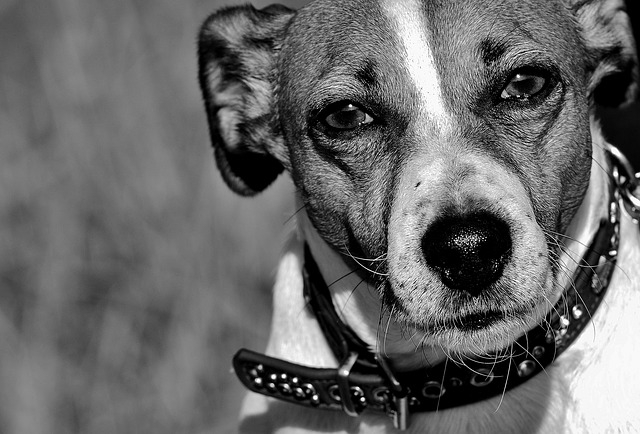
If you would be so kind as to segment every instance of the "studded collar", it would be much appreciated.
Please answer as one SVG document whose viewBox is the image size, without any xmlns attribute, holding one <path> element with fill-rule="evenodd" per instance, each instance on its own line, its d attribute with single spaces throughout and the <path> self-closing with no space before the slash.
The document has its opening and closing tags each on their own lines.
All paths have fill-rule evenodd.
<svg viewBox="0 0 640 434">
<path fill-rule="evenodd" d="M 354 417 L 364 411 L 383 412 L 391 416 L 397 429 L 407 429 L 410 413 L 432 411 L 470 404 L 498 395 L 528 380 L 543 370 L 577 338 L 601 303 L 615 266 L 619 241 L 620 202 L 621 194 L 616 169 L 619 165 L 613 164 L 614 171 L 609 203 L 609 217 L 602 220 L 580 263 L 560 300 L 541 324 L 530 330 L 513 344 L 514 352 L 507 357 L 491 357 L 491 361 L 467 359 L 462 363 L 448 359 L 435 366 L 407 372 L 393 372 L 384 357 L 369 351 L 367 346 L 337 315 L 327 286 L 309 250 L 305 246 L 305 263 L 303 271 L 305 297 L 340 365 L 337 369 L 311 368 L 243 349 L 234 356 L 234 369 L 240 380 L 249 390 L 289 402 L 320 409 L 340 410 Z M 613 154 L 615 164 L 617 155 Z"/>
</svg>

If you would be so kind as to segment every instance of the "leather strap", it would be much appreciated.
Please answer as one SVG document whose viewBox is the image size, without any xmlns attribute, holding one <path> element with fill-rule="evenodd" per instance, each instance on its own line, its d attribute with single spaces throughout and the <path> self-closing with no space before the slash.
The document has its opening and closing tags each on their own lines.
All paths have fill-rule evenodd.
<svg viewBox="0 0 640 434">
<path fill-rule="evenodd" d="M 359 338 L 355 332 L 340 319 L 336 311 L 327 285 L 306 243 L 304 249 L 304 266 L 302 271 L 304 286 L 303 292 L 307 305 L 315 316 L 325 337 L 337 360 L 345 360 L 353 352 L 357 352 L 360 356 L 356 363 L 361 368 L 365 370 L 378 369 L 374 354 L 370 352 L 367 344 Z"/>
</svg>

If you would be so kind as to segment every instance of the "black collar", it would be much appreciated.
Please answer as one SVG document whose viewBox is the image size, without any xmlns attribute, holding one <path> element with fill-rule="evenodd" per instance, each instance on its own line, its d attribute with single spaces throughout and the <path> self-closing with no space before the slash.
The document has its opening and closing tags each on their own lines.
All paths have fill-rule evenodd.
<svg viewBox="0 0 640 434">
<path fill-rule="evenodd" d="M 448 359 L 435 366 L 408 372 L 392 372 L 384 358 L 369 351 L 368 347 L 337 315 L 329 291 L 309 250 L 305 246 L 304 287 L 305 297 L 340 365 L 339 369 L 320 369 L 295 364 L 244 349 L 240 350 L 234 357 L 234 368 L 241 382 L 252 391 L 293 403 L 322 409 L 341 410 L 352 416 L 357 416 L 363 411 L 384 412 L 392 417 L 397 428 L 407 428 L 409 413 L 431 411 L 465 405 L 487 399 L 519 385 L 540 372 L 571 344 L 585 327 L 603 299 L 615 265 L 619 240 L 619 190 L 612 187 L 610 197 L 610 216 L 600 222 L 599 228 L 580 263 L 585 265 L 578 268 L 560 300 L 541 325 L 537 326 L 515 342 L 513 355 L 490 361 L 464 360 L 464 364 Z"/>
</svg>

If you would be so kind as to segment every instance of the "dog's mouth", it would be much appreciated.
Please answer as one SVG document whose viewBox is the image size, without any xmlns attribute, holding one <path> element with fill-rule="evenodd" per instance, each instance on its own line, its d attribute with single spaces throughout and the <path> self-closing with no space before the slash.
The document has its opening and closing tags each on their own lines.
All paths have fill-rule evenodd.
<svg viewBox="0 0 640 434">
<path fill-rule="evenodd" d="M 487 312 L 475 313 L 448 320 L 443 324 L 443 328 L 450 329 L 456 329 L 464 332 L 481 330 L 487 328 L 496 323 L 505 319 L 505 313 L 498 311 L 491 311 Z"/>
<path fill-rule="evenodd" d="M 432 336 L 436 337 L 440 335 L 453 333 L 459 336 L 464 335 L 469 336 L 473 336 L 479 333 L 501 334 L 505 332 L 513 332 L 522 327 L 534 317 L 530 311 L 523 308 L 510 311 L 502 310 L 488 310 L 475 312 L 454 316 L 447 318 L 442 318 L 420 324 L 412 324 L 415 329 L 422 330 Z M 522 332 L 527 331 L 524 328 Z"/>
<path fill-rule="evenodd" d="M 537 324 L 539 320 L 531 309 L 517 308 L 513 310 L 483 310 L 441 318 L 419 324 L 411 324 L 411 328 L 422 335 L 423 343 L 445 349 L 452 354 L 489 354 L 504 348 Z"/>
</svg>

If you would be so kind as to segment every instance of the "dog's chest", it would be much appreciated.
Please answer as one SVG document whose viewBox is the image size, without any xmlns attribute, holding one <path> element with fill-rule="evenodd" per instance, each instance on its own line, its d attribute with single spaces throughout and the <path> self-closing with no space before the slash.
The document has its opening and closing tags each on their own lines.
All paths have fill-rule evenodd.
<svg viewBox="0 0 640 434">
<path fill-rule="evenodd" d="M 569 380 L 563 381 L 563 394 L 559 394 L 558 403 L 563 405 L 567 413 L 565 429 L 569 432 L 638 432 L 640 428 L 640 378 L 635 370 L 639 358 L 638 333 L 640 329 L 640 292 L 636 284 L 640 281 L 640 239 L 638 228 L 625 214 L 621 228 L 621 243 L 616 270 L 612 279 L 607 297 L 594 318 L 593 325 L 584 331 L 574 350 L 569 352 L 559 365 Z"/>
</svg>

